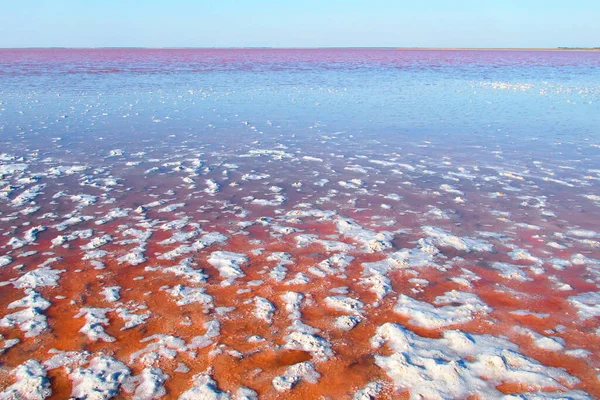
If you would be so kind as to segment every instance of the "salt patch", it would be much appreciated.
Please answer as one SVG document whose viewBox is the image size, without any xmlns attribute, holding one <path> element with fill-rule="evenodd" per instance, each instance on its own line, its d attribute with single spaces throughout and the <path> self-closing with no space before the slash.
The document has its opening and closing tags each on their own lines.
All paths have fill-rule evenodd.
<svg viewBox="0 0 600 400">
<path fill-rule="evenodd" d="M 11 257 L 7 255 L 2 255 L 4 256 L 0 256 L 0 268 L 4 267 L 8 265 L 13 261 L 12 257 Z"/>
<path fill-rule="evenodd" d="M 600 316 L 600 292 L 584 292 L 568 298 L 571 304 L 577 308 L 579 317 L 584 320 Z"/>
<path fill-rule="evenodd" d="M 283 375 L 275 377 L 272 381 L 274 388 L 279 392 L 285 392 L 290 390 L 302 380 L 315 384 L 321 376 L 315 369 L 313 362 L 306 361 L 288 367 Z"/>
<path fill-rule="evenodd" d="M 309 352 L 318 360 L 326 360 L 334 354 L 331 348 L 331 344 L 327 340 L 320 336 L 302 331 L 294 331 L 285 337 L 285 348 L 291 350 L 299 350 Z"/>
<path fill-rule="evenodd" d="M 0 400 L 42 400 L 50 396 L 52 392 L 50 387 L 50 383 L 47 377 L 46 370 L 38 361 L 31 359 L 22 364 L 13 370 L 11 374 L 16 378 L 16 382 L 8 387 L 0 393 Z"/>
<path fill-rule="evenodd" d="M 5 339 L 3 335 L 0 334 L 0 341 L 4 341 L 3 345 L 0 348 L 0 355 L 4 354 L 7 350 L 13 347 L 19 343 L 20 343 L 20 339 L 16 338 L 10 339 Z"/>
<path fill-rule="evenodd" d="M 242 271 L 241 266 L 246 263 L 247 263 L 248 259 L 244 254 L 225 251 L 216 251 L 211 253 L 211 254 L 207 261 L 214 267 L 218 269 L 221 276 L 228 279 L 234 279 L 245 275 Z"/>
<path fill-rule="evenodd" d="M 54 349 L 50 349 L 48 352 L 49 354 L 53 354 L 50 358 L 43 362 L 44 367 L 50 370 L 62 367 L 73 368 L 78 367 L 88 362 L 90 355 L 90 353 L 86 351 L 62 351 Z"/>
<path fill-rule="evenodd" d="M 72 382 L 72 391 L 71 395 L 73 398 L 82 399 L 98 400 L 111 398 L 117 394 L 120 386 L 130 375 L 130 371 L 125 364 L 109 356 L 102 355 L 92 359 L 86 368 L 76 368 L 69 376 Z"/>
<path fill-rule="evenodd" d="M 542 319 L 550 317 L 550 314 L 544 313 L 538 313 L 527 310 L 514 310 L 516 311 L 512 311 L 509 313 L 514 315 L 521 316 L 532 316 L 537 318 Z"/>
<path fill-rule="evenodd" d="M 383 389 L 383 385 L 378 382 L 370 382 L 363 388 L 357 391 L 353 396 L 353 400 L 373 400 L 377 398 Z"/>
<path fill-rule="evenodd" d="M 400 295 L 394 309 L 395 312 L 410 318 L 410 323 L 416 326 L 428 329 L 437 329 L 448 326 L 466 323 L 474 319 L 477 314 L 486 314 L 492 311 L 492 308 L 480 300 L 477 295 L 454 290 L 434 299 L 434 305 L 444 305 L 437 307 L 429 303 L 417 300 L 405 295 Z"/>
<path fill-rule="evenodd" d="M 184 258 L 178 265 L 167 267 L 162 269 L 162 272 L 167 273 L 171 273 L 177 276 L 181 276 L 191 283 L 201 283 L 205 282 L 208 275 L 204 274 L 202 270 L 193 268 L 193 258 Z"/>
<path fill-rule="evenodd" d="M 361 318 L 356 316 L 351 316 L 345 315 L 339 317 L 335 319 L 334 324 L 335 327 L 342 330 L 347 331 L 352 330 L 361 320 Z"/>
<path fill-rule="evenodd" d="M 392 248 L 391 240 L 393 239 L 393 234 L 389 232 L 377 232 L 364 228 L 354 221 L 350 219 L 338 218 L 336 222 L 337 230 L 344 236 L 350 238 L 363 246 L 364 250 L 370 253 L 379 252 Z"/>
<path fill-rule="evenodd" d="M 0 321 L 0 327 L 13 327 L 18 326 L 21 331 L 25 332 L 25 337 L 32 337 L 37 336 L 48 328 L 46 317 L 41 312 L 50 307 L 51 303 L 46 300 L 38 293 L 31 289 L 25 289 L 26 297 L 8 304 L 8 309 L 21 308 L 25 309 L 6 315 Z"/>
<path fill-rule="evenodd" d="M 120 218 L 125 217 L 129 215 L 129 212 L 125 210 L 121 210 L 120 208 L 115 208 L 117 209 L 112 210 L 109 212 L 102 218 L 96 221 L 95 222 L 96 225 L 102 225 L 110 222 L 118 218 Z"/>
<path fill-rule="evenodd" d="M 39 184 L 41 185 L 36 185 L 30 188 L 25 190 L 20 194 L 12 200 L 12 205 L 16 207 L 21 207 L 28 203 L 33 201 L 36 197 L 40 195 L 42 191 L 47 185 L 45 184 Z"/>
<path fill-rule="evenodd" d="M 520 281 L 532 280 L 527 275 L 522 266 L 508 263 L 500 262 L 494 262 L 491 266 L 495 269 L 499 271 L 500 276 L 508 279 Z"/>
<path fill-rule="evenodd" d="M 90 340 L 95 341 L 101 340 L 105 342 L 114 342 L 116 339 L 105 332 L 103 326 L 108 326 L 110 322 L 106 315 L 106 314 L 113 310 L 106 308 L 81 308 L 74 318 L 78 318 L 85 317 L 86 322 L 79 332 L 84 333 Z"/>
<path fill-rule="evenodd" d="M 201 399 L 212 400 L 229 400 L 230 396 L 219 389 L 216 382 L 209 376 L 204 374 L 198 374 L 193 377 L 193 386 L 179 396 L 179 400 L 197 400 Z"/>
<path fill-rule="evenodd" d="M 375 274 L 361 279 L 361 283 L 370 287 L 370 291 L 376 295 L 377 301 L 381 300 L 388 294 L 392 292 L 391 280 L 387 277 L 383 275 L 379 274 Z"/>
<path fill-rule="evenodd" d="M 100 237 L 96 237 L 89 242 L 88 244 L 81 246 L 81 249 L 88 250 L 93 250 L 101 247 L 111 242 L 113 238 L 109 235 L 107 234 Z"/>
<path fill-rule="evenodd" d="M 131 377 L 124 382 L 123 387 L 129 393 L 133 392 L 132 400 L 151 400 L 160 398 L 166 395 L 166 390 L 163 385 L 169 376 L 163 373 L 161 369 L 157 367 L 148 367 L 143 370 L 141 374 L 134 377 Z"/>
<path fill-rule="evenodd" d="M 367 276 L 374 275 L 385 275 L 390 270 L 398 268 L 400 269 L 433 266 L 438 266 L 435 262 L 440 253 L 437 248 L 420 240 L 417 248 L 411 249 L 402 249 L 393 253 L 389 253 L 387 258 L 381 261 L 363 263 L 363 275 Z"/>
<path fill-rule="evenodd" d="M 549 351 L 553 351 L 555 352 L 564 350 L 565 342 L 563 338 L 557 337 L 550 337 L 542 335 L 530 329 L 518 326 L 517 326 L 512 329 L 516 332 L 522 335 L 529 337 L 537 347 Z"/>
<path fill-rule="evenodd" d="M 135 327 L 144 323 L 152 316 L 152 313 L 148 311 L 140 314 L 137 314 L 125 307 L 120 307 L 116 309 L 117 314 L 121 319 L 125 321 L 124 326 L 120 329 L 121 331 L 129 329 Z"/>
<path fill-rule="evenodd" d="M 336 310 L 343 311 L 356 314 L 360 314 L 361 309 L 365 305 L 361 301 L 350 297 L 344 296 L 327 296 L 325 300 L 326 305 L 331 308 Z"/>
<path fill-rule="evenodd" d="M 456 250 L 468 252 L 491 252 L 493 249 L 493 245 L 482 239 L 462 238 L 449 233 L 440 228 L 430 226 L 426 226 L 421 229 L 431 239 L 436 246 L 445 247 L 451 247 L 456 249 Z"/>
<path fill-rule="evenodd" d="M 14 287 L 19 288 L 34 288 L 48 286 L 57 286 L 57 284 L 60 274 L 64 272 L 63 270 L 56 270 L 49 267 L 44 267 L 34 270 L 30 271 L 26 273 L 20 277 L 13 283 Z"/>
<path fill-rule="evenodd" d="M 120 298 L 120 294 L 119 294 L 121 287 L 117 286 L 113 286 L 111 287 L 107 287 L 103 289 L 101 293 L 105 298 L 106 302 L 115 302 L 119 300 Z"/>
<path fill-rule="evenodd" d="M 235 400 L 258 400 L 258 394 L 254 391 L 250 389 L 245 387 L 240 387 L 242 388 L 239 388 L 234 397 Z"/>
<path fill-rule="evenodd" d="M 298 320 L 301 316 L 300 310 L 302 305 L 302 302 L 305 297 L 302 293 L 288 291 L 281 296 L 285 303 L 285 309 L 288 313 L 289 318 L 293 320 Z"/>
<path fill-rule="evenodd" d="M 143 364 L 149 366 L 156 362 L 161 358 L 174 359 L 179 352 L 183 352 L 187 350 L 186 343 L 183 339 L 175 336 L 160 334 L 154 334 L 143 339 L 139 342 L 144 343 L 151 342 L 146 347 L 135 352 L 130 355 L 130 363 L 132 363 L 139 359 Z"/>
<path fill-rule="evenodd" d="M 88 221 L 94 218 L 95 217 L 89 216 L 74 216 L 76 217 L 72 217 L 68 218 L 64 221 L 63 222 L 53 226 L 53 227 L 59 231 L 61 231 L 65 230 L 70 227 L 78 224 L 84 222 Z"/>
<path fill-rule="evenodd" d="M 377 328 L 377 335 L 371 340 L 374 346 L 379 347 L 385 343 L 394 351 L 390 356 L 375 356 L 376 364 L 383 369 L 394 382 L 398 390 L 410 392 L 410 399 L 430 398 L 434 399 L 467 398 L 475 395 L 488 399 L 503 399 L 505 395 L 496 388 L 502 383 L 515 383 L 536 391 L 559 390 L 561 398 L 588 398 L 581 392 L 566 389 L 580 382 L 562 369 L 545 366 L 534 360 L 523 356 L 518 350 L 518 346 L 503 339 L 487 335 L 476 335 L 458 331 L 445 331 L 440 339 L 433 339 L 421 337 L 398 324 L 387 323 Z M 549 393 L 538 393 L 538 397 L 542 398 Z"/>
<path fill-rule="evenodd" d="M 22 172 L 28 169 L 30 165 L 23 163 L 18 163 L 16 164 L 8 164 L 0 165 L 0 176 L 9 175 L 13 175 L 18 172 Z"/>
<path fill-rule="evenodd" d="M 255 306 L 254 315 L 258 318 L 268 323 L 268 324 L 272 324 L 273 320 L 273 315 L 276 309 L 274 305 L 267 299 L 262 297 L 256 296 L 254 299 Z"/>
<path fill-rule="evenodd" d="M 207 187 L 205 190 L 205 192 L 212 195 L 216 194 L 220 190 L 220 186 L 217 182 L 212 179 L 207 179 L 206 182 Z"/>
<path fill-rule="evenodd" d="M 166 292 L 172 296 L 178 298 L 176 302 L 177 305 L 182 306 L 194 303 L 198 303 L 204 306 L 204 309 L 207 310 L 213 307 L 213 297 L 205 293 L 205 288 L 200 288 L 186 287 L 180 284 L 171 289 L 167 289 Z"/>
<path fill-rule="evenodd" d="M 210 321 L 206 321 L 203 325 L 206 331 L 203 335 L 196 336 L 192 338 L 188 347 L 190 349 L 200 349 L 208 346 L 214 343 L 213 339 L 219 336 L 220 332 L 220 323 L 215 320 Z"/>
</svg>

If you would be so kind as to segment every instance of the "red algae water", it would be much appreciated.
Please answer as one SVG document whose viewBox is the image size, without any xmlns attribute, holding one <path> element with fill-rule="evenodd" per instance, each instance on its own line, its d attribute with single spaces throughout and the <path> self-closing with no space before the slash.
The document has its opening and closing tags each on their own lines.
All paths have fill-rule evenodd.
<svg viewBox="0 0 600 400">
<path fill-rule="evenodd" d="M 600 395 L 600 53 L 581 51 L 414 51 L 387 49 L 283 50 L 255 49 L 168 50 L 122 49 L 88 50 L 0 50 L 0 399 L 497 399 L 594 399 Z"/>
</svg>

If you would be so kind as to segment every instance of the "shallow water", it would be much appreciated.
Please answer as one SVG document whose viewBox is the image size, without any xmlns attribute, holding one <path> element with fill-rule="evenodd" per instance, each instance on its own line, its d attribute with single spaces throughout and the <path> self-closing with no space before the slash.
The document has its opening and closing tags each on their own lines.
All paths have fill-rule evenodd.
<svg viewBox="0 0 600 400">
<path fill-rule="evenodd" d="M 42 363 L 41 398 L 51 391 L 53 399 L 85 394 L 91 384 L 104 384 L 100 397 L 175 398 L 194 386 L 203 393 L 235 394 L 240 387 L 251 388 L 262 398 L 351 398 L 369 383 L 380 398 L 467 398 L 497 398 L 502 393 L 534 393 L 549 399 L 557 391 L 573 398 L 600 397 L 600 183 L 600 53 L 569 51 L 416 51 L 386 49 L 258 50 L 33 49 L 0 51 L 1 232 L 0 246 L 0 347 L 11 344 L 1 355 L 0 388 L 21 394 L 23 377 L 8 373 L 32 358 Z M 442 338 L 454 331 L 471 333 L 481 353 L 455 349 Z M 278 384 L 291 366 L 304 362 L 321 375 L 288 376 L 289 389 Z M 104 354 L 117 371 L 114 383 L 92 361 Z M 156 334 L 170 335 L 174 344 L 155 345 L 144 357 L 133 356 L 153 341 Z M 57 366 L 48 362 L 51 349 L 79 352 Z M 281 296 L 289 292 L 303 294 L 298 316 Z M 353 315 L 359 323 L 349 331 L 335 325 L 336 317 Z M 32 289 L 48 302 L 10 304 L 30 294 Z M 336 308 L 330 296 L 344 296 L 361 302 Z M 258 312 L 256 296 L 269 300 L 273 310 Z M 220 251 L 239 253 L 241 265 L 230 264 Z M 110 301 L 101 291 L 120 286 L 120 296 Z M 478 334 L 506 341 L 495 347 Z M 389 323 L 412 332 L 399 346 L 403 334 Z M 202 386 L 200 376 L 210 376 L 215 384 Z M 134 315 L 142 316 L 132 328 L 125 325 Z M 132 378 L 144 370 L 152 379 Z M 192 339 L 204 335 L 202 347 Z M 265 340 L 247 340 L 256 334 Z"/>
</svg>

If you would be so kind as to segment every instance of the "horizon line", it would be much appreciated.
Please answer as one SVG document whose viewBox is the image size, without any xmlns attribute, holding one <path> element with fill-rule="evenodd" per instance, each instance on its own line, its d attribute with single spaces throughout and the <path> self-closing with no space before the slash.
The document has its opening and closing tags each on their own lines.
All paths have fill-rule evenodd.
<svg viewBox="0 0 600 400">
<path fill-rule="evenodd" d="M 551 47 L 422 47 L 424 46 L 412 47 L 380 46 L 328 46 L 294 47 L 264 46 L 167 46 L 163 47 L 159 46 L 72 46 L 28 46 L 26 47 L 0 47 L 0 50 L 53 50 L 51 49 L 77 50 L 127 49 L 164 50 L 250 50 L 254 49 L 259 50 L 309 50 L 332 49 L 369 49 L 392 50 L 435 51 L 459 51 L 463 50 L 486 51 L 600 51 L 600 47 L 571 47 L 567 46 Z"/>
</svg>

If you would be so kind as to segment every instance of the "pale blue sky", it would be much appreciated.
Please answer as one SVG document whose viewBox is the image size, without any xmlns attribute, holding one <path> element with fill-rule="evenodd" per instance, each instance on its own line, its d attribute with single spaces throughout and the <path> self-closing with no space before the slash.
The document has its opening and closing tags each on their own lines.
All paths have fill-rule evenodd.
<svg viewBox="0 0 600 400">
<path fill-rule="evenodd" d="M 50 46 L 73 47 L 133 46 L 150 47 L 327 47 L 331 46 L 352 47 L 372 46 L 393 47 L 519 47 L 600 46 L 600 0 L 424 0 L 410 1 L 376 0 L 365 1 L 349 0 L 254 1 L 214 0 L 22 0 L 16 1 L 0 0 L 0 47 L 45 47 Z"/>
</svg>

